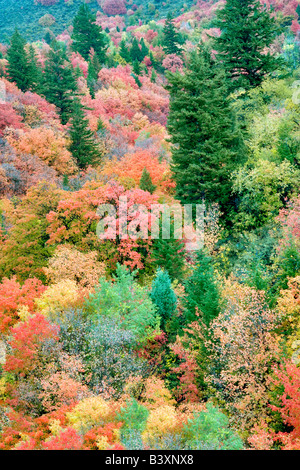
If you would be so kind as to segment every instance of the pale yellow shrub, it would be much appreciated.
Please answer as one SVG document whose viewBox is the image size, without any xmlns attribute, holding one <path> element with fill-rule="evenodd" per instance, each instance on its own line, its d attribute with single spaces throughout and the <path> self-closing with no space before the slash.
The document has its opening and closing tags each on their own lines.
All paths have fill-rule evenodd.
<svg viewBox="0 0 300 470">
<path fill-rule="evenodd" d="M 83 400 L 78 403 L 71 412 L 67 413 L 67 417 L 68 421 L 76 430 L 83 429 L 88 429 L 94 426 L 98 425 L 102 425 L 108 422 L 113 418 L 114 412 L 107 402 L 103 398 L 99 396 L 94 396 Z"/>
<path fill-rule="evenodd" d="M 65 310 L 78 306 L 81 298 L 79 289 L 75 281 L 66 279 L 59 282 L 48 287 L 48 288 L 41 296 L 41 297 L 35 300 L 36 305 L 39 312 L 46 316 L 50 316 L 55 319 L 55 318 L 60 316 Z"/>
</svg>

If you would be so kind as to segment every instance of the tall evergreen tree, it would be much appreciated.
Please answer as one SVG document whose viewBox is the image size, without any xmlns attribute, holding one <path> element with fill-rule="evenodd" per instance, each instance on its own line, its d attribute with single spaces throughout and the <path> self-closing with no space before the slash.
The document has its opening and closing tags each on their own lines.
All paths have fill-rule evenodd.
<svg viewBox="0 0 300 470">
<path fill-rule="evenodd" d="M 72 67 L 64 51 L 63 52 L 55 41 L 51 44 L 53 48 L 49 51 L 44 70 L 42 87 L 43 91 L 43 94 L 48 101 L 58 107 L 59 109 L 62 124 L 66 124 L 70 117 L 72 109 L 73 98 L 77 90 L 77 86 Z"/>
<path fill-rule="evenodd" d="M 132 60 L 133 64 L 136 59 L 140 63 L 143 59 L 144 58 L 141 51 L 138 40 L 135 38 L 134 37 L 130 51 L 131 62 Z"/>
<path fill-rule="evenodd" d="M 166 239 L 160 238 L 156 240 L 153 240 L 153 246 L 152 250 L 153 262 L 154 265 L 162 268 L 167 270 L 172 280 L 176 279 L 181 280 L 183 276 L 184 260 L 184 243 L 181 241 L 176 239 L 171 236 L 171 239 Z"/>
<path fill-rule="evenodd" d="M 89 165 L 99 162 L 101 158 L 100 152 L 94 137 L 93 133 L 89 128 L 88 120 L 85 116 L 84 109 L 77 97 L 73 102 L 71 124 L 69 131 L 71 142 L 69 148 L 70 152 L 80 168 L 84 169 Z"/>
<path fill-rule="evenodd" d="M 161 327 L 165 330 L 167 323 L 175 312 L 176 308 L 177 299 L 171 285 L 171 280 L 169 276 L 167 271 L 163 271 L 159 268 L 156 273 L 156 276 L 153 282 L 151 287 L 152 287 L 150 295 L 152 302 L 156 305 L 158 313 L 161 319 Z"/>
<path fill-rule="evenodd" d="M 156 69 L 152 68 L 151 77 L 150 79 L 152 83 L 155 83 L 157 78 L 157 76 L 155 72 L 155 70 Z"/>
<path fill-rule="evenodd" d="M 36 54 L 34 49 L 32 45 L 30 45 L 28 51 L 28 63 L 29 67 L 28 74 L 30 83 L 31 87 L 30 85 L 31 90 L 37 93 L 41 92 L 42 74 L 42 69 L 38 64 L 38 62 Z"/>
<path fill-rule="evenodd" d="M 49 30 L 47 31 L 46 32 L 44 37 L 44 41 L 49 45 L 50 45 L 53 39 L 53 33 Z"/>
<path fill-rule="evenodd" d="M 101 65 L 97 55 L 96 53 L 92 53 L 94 54 L 90 54 L 88 64 L 88 71 L 87 84 L 89 88 L 91 96 L 94 100 L 95 96 L 95 90 L 99 73 L 101 69 Z"/>
<path fill-rule="evenodd" d="M 128 47 L 126 47 L 126 43 L 124 39 L 120 42 L 120 47 L 119 52 L 120 56 L 128 63 L 132 60 L 131 59 Z"/>
<path fill-rule="evenodd" d="M 26 42 L 17 29 L 16 28 L 10 40 L 10 46 L 8 49 L 6 58 L 8 62 L 7 70 L 9 77 L 11 81 L 15 82 L 19 89 L 24 92 L 30 89 L 31 84 L 30 73 L 30 67 L 29 62 L 28 55 L 25 49 Z"/>
<path fill-rule="evenodd" d="M 137 61 L 139 60 L 135 60 L 133 63 L 133 70 L 134 74 L 138 75 L 137 76 L 141 74 L 141 67 L 139 62 Z"/>
<path fill-rule="evenodd" d="M 138 76 L 139 75 L 137 75 L 133 73 L 130 75 L 133 77 L 135 81 L 138 86 L 138 87 L 142 87 L 142 84 Z"/>
<path fill-rule="evenodd" d="M 185 281 L 185 290 L 186 294 L 184 298 L 184 326 L 198 319 L 197 318 L 197 312 L 202 321 L 208 326 L 213 319 L 220 313 L 220 295 L 218 286 L 216 281 L 211 257 L 209 256 L 203 250 L 198 252 L 194 270 L 190 277 Z"/>
<path fill-rule="evenodd" d="M 262 6 L 259 0 L 227 0 L 223 9 L 218 10 L 215 25 L 221 29 L 221 36 L 218 38 L 213 38 L 214 43 L 213 48 L 217 50 L 218 54 L 218 60 L 221 61 L 229 77 L 233 80 L 232 85 L 233 88 L 242 87 L 247 89 L 258 86 L 266 75 L 270 74 L 280 66 L 281 61 L 273 56 L 270 52 L 266 53 L 266 48 L 270 46 L 278 33 L 278 27 L 266 6 Z"/>
<path fill-rule="evenodd" d="M 180 55 L 181 51 L 179 45 L 180 40 L 179 39 L 179 35 L 177 31 L 173 22 L 172 15 L 168 14 L 163 30 L 164 37 L 163 40 L 163 48 L 166 54 L 175 54 Z"/>
<path fill-rule="evenodd" d="M 151 177 L 151 176 L 146 167 L 143 170 L 140 181 L 139 186 L 142 190 L 150 192 L 151 194 L 155 191 L 156 187 L 153 183 Z"/>
<path fill-rule="evenodd" d="M 170 228 L 170 237 L 166 239 L 163 237 L 162 224 L 163 220 L 160 216 L 160 229 L 159 238 L 153 240 L 152 247 L 152 257 L 154 265 L 167 271 L 172 281 L 176 279 L 181 280 L 184 274 L 185 254 L 185 245 L 183 241 L 179 239 L 175 238 L 174 231 L 174 216 L 171 215 Z"/>
<path fill-rule="evenodd" d="M 218 68 L 212 58 L 209 50 L 200 43 L 198 51 L 192 52 L 187 71 L 183 74 L 177 72 L 168 74 L 169 84 L 167 88 L 170 92 L 170 110 L 168 122 L 168 131 L 171 136 L 173 161 L 172 170 L 176 185 L 177 198 L 184 204 L 195 204 L 203 202 L 216 202 L 220 204 L 222 212 L 226 214 L 230 209 L 232 184 L 231 179 L 231 174 L 237 163 L 240 140 L 235 129 L 235 123 L 227 99 L 226 82 L 223 71 Z"/>
<path fill-rule="evenodd" d="M 140 43 L 141 45 L 141 57 L 143 57 L 142 61 L 147 55 L 148 57 L 149 51 L 149 50 L 146 45 L 143 38 L 142 38 Z"/>
<path fill-rule="evenodd" d="M 96 24 L 96 16 L 92 13 L 87 5 L 83 4 L 80 7 L 77 14 L 74 19 L 72 36 L 73 42 L 72 46 L 75 51 L 81 54 L 84 59 L 88 60 L 91 49 L 93 49 L 97 55 L 100 62 L 105 63 L 107 44 L 106 36 L 101 27 Z"/>
</svg>

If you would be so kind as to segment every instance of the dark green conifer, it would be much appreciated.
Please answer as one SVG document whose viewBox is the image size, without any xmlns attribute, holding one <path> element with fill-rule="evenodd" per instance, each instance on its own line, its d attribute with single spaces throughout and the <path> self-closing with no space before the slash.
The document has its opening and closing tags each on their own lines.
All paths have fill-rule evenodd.
<svg viewBox="0 0 300 470">
<path fill-rule="evenodd" d="M 120 55 L 128 64 L 131 60 L 131 58 L 128 47 L 126 47 L 126 43 L 125 40 L 122 40 L 120 43 L 120 47 L 119 52 Z"/>
<path fill-rule="evenodd" d="M 218 10 L 215 25 L 221 29 L 221 36 L 217 38 L 213 38 L 213 48 L 217 50 L 217 58 L 222 64 L 226 71 L 227 75 L 232 81 L 231 85 L 233 89 L 241 86 L 246 89 L 260 85 L 265 76 L 271 73 L 282 65 L 282 61 L 278 59 L 265 50 L 272 44 L 278 33 L 278 27 L 273 16 L 266 6 L 262 6 L 260 0 L 227 0 L 223 9 Z"/>
<path fill-rule="evenodd" d="M 147 191 L 152 194 L 155 191 L 156 187 L 152 182 L 151 176 L 146 167 L 143 170 L 140 181 L 139 186 L 141 190 Z"/>
<path fill-rule="evenodd" d="M 53 48 L 49 51 L 45 65 L 43 77 L 43 82 L 42 86 L 43 94 L 48 101 L 56 106 L 59 110 L 62 124 L 66 124 L 70 117 L 72 109 L 74 94 L 76 94 L 77 86 L 72 67 L 64 51 L 63 51 L 55 41 L 51 43 Z"/>
<path fill-rule="evenodd" d="M 130 51 L 131 62 L 132 60 L 133 64 L 136 59 L 140 63 L 143 59 L 142 53 L 137 39 L 135 38 L 134 37 Z"/>
<path fill-rule="evenodd" d="M 220 312 L 220 295 L 218 286 L 216 281 L 211 257 L 202 250 L 197 253 L 196 265 L 193 272 L 189 278 L 185 281 L 185 290 L 186 294 L 184 298 L 184 324 L 188 324 L 200 318 L 208 326 L 214 318 L 216 318 Z"/>
<path fill-rule="evenodd" d="M 171 281 L 167 271 L 163 271 L 159 268 L 156 273 L 156 276 L 152 284 L 151 289 L 150 298 L 157 308 L 157 312 L 161 319 L 161 327 L 164 331 L 166 329 L 166 325 L 171 318 L 174 313 L 176 309 L 177 299 L 173 289 L 172 290 Z"/>
<path fill-rule="evenodd" d="M 170 93 L 170 111 L 168 121 L 168 131 L 171 136 L 173 165 L 172 166 L 173 175 L 176 182 L 176 194 L 182 204 L 219 203 L 222 212 L 226 214 L 230 211 L 233 202 L 231 194 L 232 188 L 231 175 L 241 157 L 238 152 L 240 143 L 239 136 L 235 129 L 235 121 L 231 112 L 227 98 L 228 94 L 224 72 L 217 67 L 206 47 L 200 45 L 198 51 L 192 52 L 186 73 L 182 74 L 178 72 L 168 74 L 169 85 L 167 87 Z"/>
<path fill-rule="evenodd" d="M 44 41 L 49 45 L 50 45 L 53 39 L 53 35 L 52 35 L 50 30 L 46 31 L 44 38 Z"/>
<path fill-rule="evenodd" d="M 172 280 L 176 279 L 181 280 L 183 276 L 184 262 L 184 243 L 180 240 L 176 239 L 171 235 L 170 239 L 163 239 L 161 236 L 158 240 L 153 240 L 153 246 L 152 250 L 153 264 L 166 270 L 167 270 Z"/>
<path fill-rule="evenodd" d="M 42 75 L 42 70 L 41 66 L 39 66 L 36 54 L 33 46 L 31 45 L 30 44 L 28 51 L 28 61 L 29 67 L 28 74 L 30 83 L 30 87 L 32 91 L 38 93 L 41 91 Z"/>
<path fill-rule="evenodd" d="M 79 100 L 75 98 L 72 108 L 72 116 L 70 122 L 70 127 L 69 131 L 71 142 L 69 148 L 70 151 L 79 168 L 84 169 L 89 165 L 95 164 L 100 162 L 101 156 L 95 139 L 93 133 L 89 128 L 88 120 L 85 116 L 84 109 Z"/>
<path fill-rule="evenodd" d="M 139 60 L 135 60 L 133 63 L 133 71 L 137 76 L 141 74 L 141 67 L 139 62 L 137 61 Z"/>
<path fill-rule="evenodd" d="M 155 72 L 155 70 L 156 69 L 152 68 L 151 77 L 150 79 L 152 83 L 155 83 L 156 81 L 157 76 Z"/>
<path fill-rule="evenodd" d="M 74 19 L 72 36 L 73 42 L 72 44 L 73 50 L 81 54 L 84 59 L 88 60 L 92 48 L 95 52 L 100 62 L 105 64 L 105 58 L 107 46 L 107 41 L 106 36 L 101 27 L 96 24 L 96 16 L 92 13 L 87 5 L 84 4 L 80 6 L 77 14 Z"/>
<path fill-rule="evenodd" d="M 95 96 L 95 90 L 98 78 L 98 75 L 101 69 L 101 65 L 97 55 L 95 52 L 94 54 L 90 54 L 89 60 L 88 63 L 88 71 L 87 84 L 89 88 L 91 96 L 94 100 Z"/>
<path fill-rule="evenodd" d="M 10 80 L 16 83 L 17 87 L 24 92 L 28 91 L 31 87 L 30 70 L 29 59 L 25 48 L 26 42 L 17 29 L 16 28 L 10 40 L 10 46 L 8 49 L 6 57 L 8 62 L 7 69 L 8 75 Z"/>
<path fill-rule="evenodd" d="M 179 39 L 179 35 L 177 31 L 173 22 L 172 15 L 168 14 L 163 30 L 164 37 L 163 40 L 163 48 L 166 54 L 175 54 L 180 55 L 181 51 L 179 45 L 180 40 Z"/>
<path fill-rule="evenodd" d="M 141 47 L 141 57 L 143 57 L 142 61 L 146 56 L 150 55 L 149 54 L 149 50 L 146 45 L 143 38 L 142 38 L 140 43 Z"/>
</svg>

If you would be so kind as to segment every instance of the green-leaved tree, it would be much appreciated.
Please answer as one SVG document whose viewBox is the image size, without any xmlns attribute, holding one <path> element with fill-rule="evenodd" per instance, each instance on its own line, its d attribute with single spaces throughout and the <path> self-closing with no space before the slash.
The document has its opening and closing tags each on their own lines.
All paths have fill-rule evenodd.
<svg viewBox="0 0 300 470">
<path fill-rule="evenodd" d="M 221 29 L 221 36 L 213 39 L 213 48 L 217 50 L 217 54 L 218 60 L 222 62 L 228 76 L 232 81 L 231 85 L 234 88 L 242 87 L 246 89 L 258 86 L 262 81 L 266 75 L 270 74 L 280 66 L 281 61 L 265 50 L 272 44 L 278 33 L 278 27 L 273 16 L 266 6 L 262 6 L 259 0 L 227 0 L 223 8 L 217 12 L 216 26 Z"/>
<path fill-rule="evenodd" d="M 92 132 L 89 127 L 89 124 L 84 112 L 84 108 L 78 99 L 75 99 L 73 105 L 69 132 L 71 141 L 69 149 L 79 168 L 83 169 L 90 165 L 101 162 L 101 155 L 97 143 Z"/>
<path fill-rule="evenodd" d="M 10 40 L 10 46 L 8 49 L 6 58 L 8 62 L 7 70 L 8 74 L 10 80 L 16 83 L 17 87 L 22 91 L 25 92 L 30 89 L 31 82 L 30 77 L 30 68 L 28 55 L 25 48 L 26 42 L 17 29 L 16 29 L 12 36 Z"/>
<path fill-rule="evenodd" d="M 187 69 L 183 75 L 178 71 L 174 73 L 168 73 L 168 89 L 170 93 L 170 111 L 168 121 L 168 131 L 171 137 L 173 162 L 172 169 L 176 185 L 176 197 L 184 204 L 219 203 L 221 211 L 226 215 L 230 212 L 234 202 L 231 194 L 232 188 L 231 176 L 242 156 L 239 134 L 236 130 L 235 120 L 227 99 L 228 93 L 223 70 L 218 67 L 206 47 L 200 45 L 198 50 L 192 53 Z"/>
<path fill-rule="evenodd" d="M 106 36 L 101 27 L 96 24 L 96 16 L 92 13 L 87 5 L 83 4 L 79 9 L 77 14 L 74 19 L 72 37 L 73 41 L 72 46 L 73 50 L 81 54 L 84 59 L 88 60 L 91 49 L 93 49 L 101 63 L 105 63 L 106 53 L 107 45 L 108 47 Z"/>
<path fill-rule="evenodd" d="M 59 110 L 62 124 L 66 124 L 71 116 L 74 96 L 77 90 L 77 86 L 73 70 L 65 52 L 59 46 L 56 42 L 53 42 L 46 61 L 44 71 L 42 88 L 43 94 L 48 101 L 56 106 Z"/>
</svg>

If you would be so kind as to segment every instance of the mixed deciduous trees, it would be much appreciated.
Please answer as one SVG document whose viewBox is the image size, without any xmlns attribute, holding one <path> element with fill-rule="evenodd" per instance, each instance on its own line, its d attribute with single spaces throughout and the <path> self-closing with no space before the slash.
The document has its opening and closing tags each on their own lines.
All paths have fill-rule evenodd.
<svg viewBox="0 0 300 470">
<path fill-rule="evenodd" d="M 144 15 L 152 15 L 152 4 L 146 12 L 133 3 L 126 19 L 109 13 L 126 11 L 125 2 L 108 0 L 102 4 L 109 14 L 94 14 L 83 4 L 72 25 L 54 40 L 60 24 L 60 12 L 43 42 L 27 44 L 16 30 L 9 46 L 0 45 L 0 449 L 28 450 L 217 449 L 299 449 L 300 275 L 299 178 L 299 115 L 297 74 L 298 41 L 297 2 L 228 0 L 226 4 L 199 0 L 191 11 L 184 10 L 179 18 L 142 24 Z M 172 205 L 203 203 L 207 205 L 202 227 L 205 248 L 191 253 L 187 230 L 182 239 L 177 239 L 175 215 L 170 217 L 170 233 L 162 228 L 161 204 Z M 280 63 L 273 54 L 292 57 L 294 72 L 266 78 Z M 158 233 L 151 235 L 152 221 L 160 222 Z M 283 29 L 272 45 L 276 32 L 273 19 Z M 47 14 L 40 25 L 54 22 Z M 169 6 L 157 4 L 156 19 L 160 10 Z M 214 17 L 220 4 L 224 9 Z"/>
</svg>

